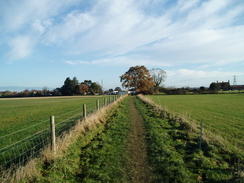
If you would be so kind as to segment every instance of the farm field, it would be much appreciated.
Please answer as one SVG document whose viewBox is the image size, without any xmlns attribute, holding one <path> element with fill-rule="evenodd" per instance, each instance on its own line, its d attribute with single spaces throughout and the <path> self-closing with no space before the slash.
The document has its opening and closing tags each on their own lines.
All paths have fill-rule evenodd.
<svg viewBox="0 0 244 183">
<path fill-rule="evenodd" d="M 234 146 L 243 150 L 244 146 L 244 94 L 212 94 L 210 95 L 161 95 L 147 96 L 150 98 L 156 103 L 167 108 L 171 112 L 184 115 L 194 121 L 198 124 L 201 122 L 203 123 L 203 129 L 206 129 L 216 134 L 221 136 L 229 141 Z"/>
<path fill-rule="evenodd" d="M 91 104 L 96 105 L 95 101 L 103 98 L 99 97 L 57 97 L 57 98 L 54 97 L 50 98 L 39 98 L 31 99 L 33 98 L 9 99 L 0 99 L 0 117 L 1 115 L 0 123 L 1 127 L 0 132 L 0 137 L 9 133 L 22 129 L 39 122 L 49 120 L 50 115 L 53 115 L 57 117 L 67 113 L 68 112 L 74 112 L 70 115 L 73 115 L 80 112 L 82 115 L 82 110 L 83 104 Z"/>
<path fill-rule="evenodd" d="M 88 114 L 96 110 L 96 101 L 99 100 L 100 106 L 103 106 L 105 101 L 104 98 L 113 100 L 113 97 L 109 96 L 75 96 L 73 97 L 63 97 L 33 98 L 20 98 L 0 99 L 0 117 L 1 115 L 0 123 L 1 127 L 0 132 L 0 153 L 2 153 L 16 145 L 22 144 L 26 147 L 20 148 L 19 147 L 15 150 L 11 150 L 7 156 L 15 156 L 16 151 L 20 151 L 20 154 L 28 149 L 29 141 L 33 145 L 37 143 L 37 139 L 31 141 L 26 137 L 34 138 L 33 134 L 43 133 L 44 131 L 47 135 L 41 137 L 44 138 L 49 134 L 50 122 L 50 116 L 55 116 L 56 130 L 60 130 L 73 124 L 74 124 L 75 120 L 81 118 L 83 114 L 83 104 L 86 104 L 87 114 Z M 26 139 L 26 144 L 22 140 L 22 139 Z M 38 139 L 38 141 L 42 141 L 42 139 Z M 0 159 L 2 162 L 2 158 L 0 155 Z M 5 148 L 9 146 L 9 148 Z"/>
</svg>

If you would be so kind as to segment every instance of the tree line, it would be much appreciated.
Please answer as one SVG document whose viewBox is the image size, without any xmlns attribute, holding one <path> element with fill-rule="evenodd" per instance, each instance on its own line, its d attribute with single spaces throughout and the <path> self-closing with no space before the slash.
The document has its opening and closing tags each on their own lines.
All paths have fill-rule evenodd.
<svg viewBox="0 0 244 183">
<path fill-rule="evenodd" d="M 90 95 L 103 94 L 104 92 L 101 85 L 97 82 L 93 82 L 90 80 L 84 80 L 83 82 L 79 82 L 75 76 L 72 80 L 69 76 L 65 80 L 63 85 L 59 88 L 53 89 L 55 90 L 50 90 L 46 87 L 43 88 L 43 90 L 25 90 L 21 92 L 14 92 L 8 91 L 0 92 L 0 97 L 20 97 L 43 96 L 51 96 L 49 95 L 55 96 L 60 95 L 64 96 L 81 95 Z M 122 82 L 122 87 L 135 92 L 140 93 L 147 94 L 151 94 L 155 92 L 158 92 L 162 84 L 165 80 L 166 76 L 166 72 L 162 69 L 156 68 L 149 71 L 146 67 L 142 65 L 143 66 L 138 66 L 130 67 L 129 70 L 120 76 L 120 82 Z M 114 91 L 118 91 L 119 92 L 123 90 L 119 87 L 116 87 Z M 114 89 L 109 89 L 110 93 Z"/>
<path fill-rule="evenodd" d="M 12 92 L 7 90 L 2 92 L 0 92 L 0 96 L 3 97 L 29 97 L 48 96 L 63 96 L 82 95 L 90 95 L 101 94 L 103 93 L 101 85 L 95 82 L 93 82 L 90 80 L 84 80 L 84 81 L 80 83 L 76 77 L 72 78 L 74 79 L 70 79 L 70 77 L 67 77 L 64 82 L 63 86 L 60 87 L 53 90 L 49 90 L 48 87 L 43 87 L 43 89 L 42 90 L 38 90 L 34 89 L 30 90 L 27 89 L 23 91 L 19 92 Z"/>
<path fill-rule="evenodd" d="M 134 93 L 151 94 L 160 92 L 171 95 L 172 94 L 188 94 L 190 93 L 197 94 L 218 93 L 219 90 L 230 90 L 231 88 L 229 82 L 214 82 L 210 84 L 209 88 L 201 87 L 198 89 L 190 89 L 189 87 L 175 88 L 167 88 L 163 87 L 163 83 L 167 77 L 166 72 L 159 68 L 154 68 L 149 70 L 144 66 L 140 65 L 130 67 L 128 71 L 127 71 L 119 77 L 123 87 Z M 0 92 L 0 97 L 17 97 L 38 96 L 42 96 L 55 95 L 53 96 L 61 95 L 65 96 L 80 95 L 89 95 L 104 94 L 102 87 L 99 83 L 89 80 L 85 80 L 80 83 L 76 77 L 71 78 L 67 77 L 64 82 L 62 86 L 51 91 L 46 87 L 43 88 L 43 90 L 25 90 L 21 92 L 14 92 L 8 91 Z M 109 89 L 109 93 L 116 93 L 112 91 L 117 91 L 119 92 L 123 90 L 119 87 L 114 88 L 116 89 Z"/>
<path fill-rule="evenodd" d="M 64 82 L 64 85 L 60 88 L 56 89 L 59 90 L 61 94 L 66 96 L 69 95 L 87 95 L 103 94 L 102 86 L 99 84 L 90 80 L 85 80 L 82 82 L 80 84 L 76 77 L 75 77 L 71 80 L 68 76 Z"/>
<path fill-rule="evenodd" d="M 190 94 L 188 93 L 199 94 L 216 93 L 220 90 L 229 90 L 230 86 L 229 82 L 213 83 L 210 84 L 209 88 L 201 87 L 198 89 L 190 89 L 189 87 L 177 88 L 164 88 L 163 83 L 167 77 L 166 72 L 159 68 L 155 68 L 148 70 L 145 66 L 141 65 L 141 66 L 137 65 L 137 66 L 130 67 L 128 71 L 127 71 L 119 77 L 123 87 L 134 93 L 151 94 L 160 92 L 171 95 L 172 94 Z M 64 82 L 62 86 L 51 91 L 46 87 L 43 88 L 43 90 L 30 90 L 32 91 L 27 90 L 20 92 L 12 92 L 8 91 L 0 92 L 0 96 L 5 97 L 18 96 L 22 97 L 31 96 L 63 95 L 61 96 L 84 95 L 89 95 L 104 94 L 102 87 L 99 83 L 89 80 L 85 80 L 80 83 L 76 77 L 71 78 L 67 77 Z M 116 87 L 114 91 L 122 91 L 121 87 Z M 109 89 L 109 92 L 113 93 L 113 89 Z"/>
</svg>

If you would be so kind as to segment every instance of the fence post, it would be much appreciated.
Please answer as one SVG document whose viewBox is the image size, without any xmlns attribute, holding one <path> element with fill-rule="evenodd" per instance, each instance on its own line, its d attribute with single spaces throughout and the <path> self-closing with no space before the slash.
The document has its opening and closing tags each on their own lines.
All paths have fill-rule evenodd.
<svg viewBox="0 0 244 183">
<path fill-rule="evenodd" d="M 107 104 L 107 98 L 104 98 L 104 106 L 108 105 Z"/>
<path fill-rule="evenodd" d="M 98 111 L 99 109 L 99 100 L 96 100 L 96 107 Z"/>
<path fill-rule="evenodd" d="M 51 149 L 55 155 L 56 152 L 56 144 L 55 129 L 55 120 L 54 116 L 50 116 L 50 124 L 51 138 Z"/>
<path fill-rule="evenodd" d="M 199 148 L 201 151 L 202 145 L 202 122 L 200 122 L 200 137 Z"/>
<path fill-rule="evenodd" d="M 86 110 L 86 104 L 83 104 L 83 117 L 85 120 L 86 117 L 86 113 L 87 115 Z"/>
</svg>

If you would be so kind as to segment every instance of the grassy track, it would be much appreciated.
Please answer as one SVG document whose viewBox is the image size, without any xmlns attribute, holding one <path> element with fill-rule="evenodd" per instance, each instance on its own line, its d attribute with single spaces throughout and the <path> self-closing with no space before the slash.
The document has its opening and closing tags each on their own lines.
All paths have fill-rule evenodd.
<svg viewBox="0 0 244 183">
<path fill-rule="evenodd" d="M 240 148 L 244 148 L 244 94 L 218 94 L 216 95 L 171 95 L 153 96 L 149 96 L 153 101 L 167 108 L 172 112 L 185 115 L 190 117 L 190 119 L 196 121 L 199 125 L 199 122 L 203 122 L 203 127 L 215 133 L 220 135 L 225 138 L 229 141 L 235 146 Z"/>
<path fill-rule="evenodd" d="M 129 107 L 130 123 L 130 131 L 128 137 L 129 138 L 126 155 L 127 154 L 126 158 L 127 170 L 127 177 L 128 182 L 134 182 L 132 183 L 139 182 L 152 182 L 153 177 L 152 172 L 151 166 L 149 164 L 149 160 L 147 151 L 146 138 L 146 132 L 145 125 L 144 125 L 142 117 L 136 107 L 134 101 L 135 97 L 130 97 L 129 100 L 129 104 L 128 109 Z"/>
</svg>

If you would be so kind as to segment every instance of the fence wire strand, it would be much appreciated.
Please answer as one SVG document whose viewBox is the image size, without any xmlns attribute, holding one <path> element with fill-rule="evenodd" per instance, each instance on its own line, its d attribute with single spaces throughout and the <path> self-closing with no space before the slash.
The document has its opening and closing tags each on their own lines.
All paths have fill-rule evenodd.
<svg viewBox="0 0 244 183">
<path fill-rule="evenodd" d="M 20 132 L 31 128 L 39 125 L 49 121 L 50 120 L 46 120 L 44 121 L 43 121 L 39 123 L 28 127 L 14 132 L 0 137 L 0 139 L 6 137 L 8 137 L 9 136 Z"/>
</svg>

